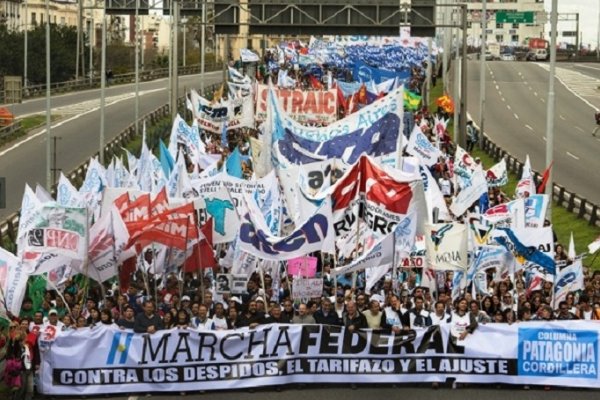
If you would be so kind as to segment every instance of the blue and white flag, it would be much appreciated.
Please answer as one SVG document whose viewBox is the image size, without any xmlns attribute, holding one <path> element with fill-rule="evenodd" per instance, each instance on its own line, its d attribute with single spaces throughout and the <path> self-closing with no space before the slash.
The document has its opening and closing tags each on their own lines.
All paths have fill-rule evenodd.
<svg viewBox="0 0 600 400">
<path fill-rule="evenodd" d="M 584 278 L 581 258 L 579 258 L 574 260 L 572 264 L 566 267 L 560 271 L 554 283 L 554 307 L 556 308 L 560 302 L 566 299 L 568 293 L 584 289 Z"/>
<path fill-rule="evenodd" d="M 58 204 L 64 207 L 85 207 L 85 202 L 83 197 L 65 176 L 62 172 L 61 172 L 57 188 L 56 200 Z"/>
<path fill-rule="evenodd" d="M 260 57 L 256 54 L 250 50 L 246 48 L 242 48 L 241 50 L 240 48 L 240 57 L 242 62 L 247 63 L 259 62 L 260 61 Z"/>
</svg>

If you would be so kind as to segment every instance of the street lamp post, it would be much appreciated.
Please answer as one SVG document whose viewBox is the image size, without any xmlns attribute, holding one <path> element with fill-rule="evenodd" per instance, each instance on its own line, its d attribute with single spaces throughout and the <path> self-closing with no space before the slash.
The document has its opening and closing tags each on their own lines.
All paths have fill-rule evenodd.
<svg viewBox="0 0 600 400">
<path fill-rule="evenodd" d="M 100 128 L 99 159 L 100 163 L 104 166 L 104 154 L 105 132 L 105 101 L 106 79 L 106 14 L 107 13 L 103 12 L 102 21 L 102 35 L 101 42 L 102 40 L 101 58 L 101 87 L 100 110 Z"/>
<path fill-rule="evenodd" d="M 25 0 L 25 15 L 24 38 L 24 69 L 23 84 L 23 88 L 26 89 L 28 85 L 28 5 L 27 0 Z"/>
<path fill-rule="evenodd" d="M 139 0 L 136 0 L 135 17 L 135 76 L 135 129 L 136 135 L 139 134 L 139 67 L 140 35 L 139 6 Z"/>
<path fill-rule="evenodd" d="M 557 8 L 557 4 L 558 0 L 552 0 L 550 38 L 550 57 L 549 80 L 548 96 L 546 120 L 546 166 L 550 166 L 553 160 L 554 136 L 554 121 L 555 99 L 555 78 L 556 56 L 557 26 L 558 15 Z M 549 195 L 549 199 L 547 213 L 547 218 L 551 221 L 551 212 L 553 193 L 553 176 L 552 169 L 550 169 L 545 189 L 545 193 Z"/>
<path fill-rule="evenodd" d="M 204 97 L 205 79 L 205 75 L 204 77 L 205 69 L 205 46 L 206 24 L 207 19 L 206 10 L 206 4 L 205 0 L 202 4 L 202 14 L 201 37 L 200 49 L 201 53 L 201 76 L 200 81 L 201 93 Z M 219 54 L 215 52 L 215 62 L 216 60 L 216 54 Z"/>
<path fill-rule="evenodd" d="M 188 21 L 185 17 L 181 19 L 182 27 L 182 42 L 183 40 L 182 47 L 182 58 L 183 67 L 186 67 L 186 41 L 187 25 L 186 25 Z"/>
<path fill-rule="evenodd" d="M 485 118 L 486 84 L 485 63 L 487 35 L 487 26 L 488 22 L 487 15 L 487 0 L 483 0 L 482 4 L 481 25 L 482 30 L 481 35 L 480 70 L 480 132 L 481 130 L 480 140 L 483 141 L 484 128 Z"/>
<path fill-rule="evenodd" d="M 49 0 L 46 0 L 46 8 L 45 12 L 46 16 L 46 189 L 50 192 L 52 187 L 51 164 L 51 94 L 50 85 L 51 81 L 50 72 L 51 71 L 50 64 L 50 9 Z"/>
</svg>

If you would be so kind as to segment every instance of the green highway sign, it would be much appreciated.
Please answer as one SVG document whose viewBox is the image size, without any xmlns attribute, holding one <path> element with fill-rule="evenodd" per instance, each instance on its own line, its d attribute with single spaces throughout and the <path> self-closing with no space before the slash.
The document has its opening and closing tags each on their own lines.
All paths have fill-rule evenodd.
<svg viewBox="0 0 600 400">
<path fill-rule="evenodd" d="M 519 12 L 505 11 L 496 11 L 496 23 L 527 23 L 532 24 L 534 21 L 534 12 L 530 11 Z"/>
</svg>

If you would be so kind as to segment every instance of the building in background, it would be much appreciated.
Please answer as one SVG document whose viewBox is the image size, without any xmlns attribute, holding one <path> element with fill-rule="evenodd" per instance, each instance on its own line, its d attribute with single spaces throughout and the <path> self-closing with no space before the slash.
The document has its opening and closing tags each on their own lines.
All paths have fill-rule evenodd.
<svg viewBox="0 0 600 400">
<path fill-rule="evenodd" d="M 547 20 L 544 4 L 544 0 L 487 0 L 487 42 L 513 46 L 525 46 L 530 38 L 544 38 L 544 26 Z M 467 0 L 468 15 L 467 32 L 469 46 L 479 47 L 481 38 L 482 28 L 482 0 Z M 515 23 L 497 22 L 498 16 L 509 12 L 517 12 L 532 13 L 533 18 L 531 22 L 523 23 Z"/>
</svg>

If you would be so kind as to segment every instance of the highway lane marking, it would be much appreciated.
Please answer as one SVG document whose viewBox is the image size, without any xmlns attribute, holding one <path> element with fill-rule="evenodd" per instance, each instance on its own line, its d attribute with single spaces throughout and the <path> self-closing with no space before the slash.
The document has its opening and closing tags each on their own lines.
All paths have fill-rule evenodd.
<svg viewBox="0 0 600 400">
<path fill-rule="evenodd" d="M 46 128 L 45 128 L 39 132 L 27 137 L 24 139 L 14 144 L 8 148 L 0 152 L 0 157 L 28 142 L 46 133 Z M 96 111 L 101 108 L 98 106 L 82 112 L 81 113 L 60 121 L 53 125 L 51 125 L 51 130 L 59 127 L 78 118 L 88 114 Z M 113 105 L 125 100 L 131 99 L 131 97 L 126 98 L 120 97 L 118 99 L 112 102 L 104 104 L 106 108 L 107 107 Z M 144 91 L 147 93 L 163 90 L 165 89 L 157 89 L 155 90 Z M 41 140 L 44 141 L 45 137 Z"/>
<path fill-rule="evenodd" d="M 563 71 L 572 72 L 564 68 L 557 68 L 557 73 L 554 78 L 559 81 L 565 88 L 575 96 L 581 100 L 590 107 L 596 111 L 600 111 L 599 109 L 577 92 L 560 77 L 561 70 Z M 539 67 L 547 71 L 549 70 L 549 66 L 543 63 L 536 63 Z M 588 83 L 592 81 L 598 81 L 597 79 L 591 77 L 584 79 Z M 584 76 L 579 72 L 573 72 L 570 74 L 578 74 Z M 596 93 L 593 94 L 596 95 Z"/>
<path fill-rule="evenodd" d="M 575 160 L 579 160 L 580 158 L 573 154 L 567 151 L 566 154 L 571 157 L 575 159 Z"/>
<path fill-rule="evenodd" d="M 526 124 L 525 127 L 530 130 L 533 131 L 533 128 L 529 125 Z"/>
<path fill-rule="evenodd" d="M 538 96 L 538 93 L 536 92 L 534 92 L 534 96 Z"/>
<path fill-rule="evenodd" d="M 562 115 L 559 115 L 559 118 L 564 121 L 565 120 L 567 119 Z"/>
<path fill-rule="evenodd" d="M 504 102 L 505 102 L 505 98 L 503 97 L 501 97 L 501 101 Z"/>
<path fill-rule="evenodd" d="M 595 68 L 591 66 L 580 64 L 574 64 L 573 67 L 586 68 L 596 70 L 600 70 L 600 68 Z"/>
<path fill-rule="evenodd" d="M 51 99 L 64 97 L 92 91 L 97 91 L 99 94 L 101 90 L 100 88 L 95 88 L 93 89 L 87 89 L 68 93 L 51 95 Z M 149 81 L 141 82 L 140 80 L 140 86 L 145 86 L 152 83 L 159 83 L 163 81 L 168 81 L 169 77 L 161 78 Z M 46 102 L 45 97 L 36 97 L 24 101 L 20 104 L 26 104 L 34 102 Z M 204 73 L 207 75 L 214 75 L 221 74 L 224 72 L 221 70 L 217 71 L 208 71 Z M 202 74 L 198 73 L 196 74 L 184 75 L 180 75 L 180 79 L 186 78 L 188 77 L 192 78 L 196 76 L 201 76 Z M 136 83 L 132 82 L 122 85 L 110 86 L 110 90 L 111 89 L 129 85 L 133 86 Z M 38 113 L 33 113 L 29 115 L 40 114 Z M 107 92 L 109 89 L 109 87 L 107 86 Z"/>
<path fill-rule="evenodd" d="M 541 98 L 540 97 L 540 101 L 544 102 L 545 104 L 545 99 Z"/>
<path fill-rule="evenodd" d="M 499 90 L 498 94 L 501 96 L 502 96 L 502 91 Z"/>
<path fill-rule="evenodd" d="M 575 126 L 576 129 L 582 132 L 585 132 L 581 127 L 577 126 Z"/>
<path fill-rule="evenodd" d="M 498 85 L 495 86 L 496 90 L 500 90 Z"/>
<path fill-rule="evenodd" d="M 138 398 L 138 396 L 130 396 L 129 395 L 128 400 L 137 400 Z"/>
<path fill-rule="evenodd" d="M 546 137 L 545 136 L 541 139 L 543 139 L 543 141 L 547 141 Z"/>
<path fill-rule="evenodd" d="M 507 104 L 507 108 L 510 110 L 511 110 L 511 106 Z"/>
<path fill-rule="evenodd" d="M 514 117 L 517 119 L 519 119 L 519 116 L 515 113 L 514 112 Z"/>
</svg>

